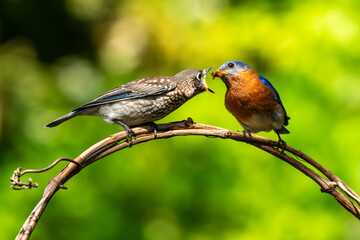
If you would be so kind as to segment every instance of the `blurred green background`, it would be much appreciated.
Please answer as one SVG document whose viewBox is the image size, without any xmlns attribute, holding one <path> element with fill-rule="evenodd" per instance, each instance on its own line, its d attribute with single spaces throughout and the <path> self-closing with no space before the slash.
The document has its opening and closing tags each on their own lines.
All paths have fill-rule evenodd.
<svg viewBox="0 0 360 240">
<path fill-rule="evenodd" d="M 288 144 L 310 155 L 345 181 L 356 191 L 360 192 L 360 150 L 358 143 L 360 116 L 360 2 L 356 0 L 328 1 L 286 1 L 183 0 L 179 1 L 163 0 L 0 0 L 0 194 L 0 239 L 13 239 L 30 212 L 41 197 L 48 180 L 60 171 L 61 165 L 49 172 L 30 176 L 41 185 L 37 190 L 11 191 L 9 178 L 15 168 L 43 168 L 59 157 L 73 158 L 94 143 L 120 130 L 118 126 L 110 125 L 95 117 L 78 117 L 54 129 L 44 129 L 45 124 L 98 96 L 103 92 L 137 78 L 162 75 L 171 75 L 188 68 L 217 68 L 226 61 L 239 60 L 247 63 L 259 73 L 269 79 L 278 90 L 291 119 L 289 127 L 291 134 L 284 137 Z M 143 239 L 147 240 L 270 239 L 360 239 L 360 228 L 356 219 L 339 205 L 331 196 L 321 193 L 319 186 L 299 172 L 280 160 L 248 145 L 227 140 L 198 137 L 179 137 L 170 139 L 153 141 L 116 153 L 90 166 L 66 184 L 68 190 L 58 192 L 48 206 L 33 234 L 31 239 Z M 234 130 L 242 130 L 240 126 L 224 107 L 225 85 L 218 79 L 212 81 L 208 75 L 208 84 L 217 94 L 202 93 L 158 123 L 181 120 L 191 117 L 197 122 L 214 125 Z M 277 139 L 275 133 L 259 133 L 264 136 Z"/>
</svg>

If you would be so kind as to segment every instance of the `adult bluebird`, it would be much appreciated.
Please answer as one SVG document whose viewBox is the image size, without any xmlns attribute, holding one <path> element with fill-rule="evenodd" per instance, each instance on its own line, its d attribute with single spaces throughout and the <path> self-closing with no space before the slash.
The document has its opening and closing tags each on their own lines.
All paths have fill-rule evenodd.
<svg viewBox="0 0 360 240">
<path fill-rule="evenodd" d="M 245 135 L 262 131 L 269 131 L 274 130 L 279 138 L 279 146 L 281 145 L 283 152 L 287 144 L 281 139 L 280 134 L 287 134 L 290 132 L 284 127 L 288 125 L 289 119 L 278 93 L 271 83 L 265 78 L 261 76 L 245 63 L 238 61 L 230 61 L 223 64 L 219 69 L 212 73 L 213 79 L 218 76 L 225 83 L 227 90 L 225 97 L 225 105 L 227 109 L 238 121 L 243 128 Z"/>
<path fill-rule="evenodd" d="M 46 125 L 46 127 L 54 127 L 76 116 L 83 115 L 93 115 L 102 117 L 106 122 L 121 125 L 126 131 L 128 140 L 132 146 L 132 132 L 130 127 L 148 123 L 152 125 L 156 135 L 156 126 L 154 122 L 166 116 L 178 108 L 188 100 L 196 95 L 205 91 L 213 92 L 207 85 L 205 79 L 206 75 L 211 68 L 201 70 L 197 69 L 190 69 L 182 71 L 171 77 L 163 76 L 138 79 L 108 91 L 92 101 L 73 110 L 69 113 L 61 117 Z"/>
</svg>

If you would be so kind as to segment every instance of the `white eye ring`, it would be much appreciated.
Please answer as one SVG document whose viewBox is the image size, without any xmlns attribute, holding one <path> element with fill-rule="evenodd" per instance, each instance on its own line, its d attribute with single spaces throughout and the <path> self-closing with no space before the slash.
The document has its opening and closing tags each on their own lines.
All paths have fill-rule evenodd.
<svg viewBox="0 0 360 240">
<path fill-rule="evenodd" d="M 201 72 L 199 72 L 196 77 L 198 80 L 201 80 Z"/>
</svg>

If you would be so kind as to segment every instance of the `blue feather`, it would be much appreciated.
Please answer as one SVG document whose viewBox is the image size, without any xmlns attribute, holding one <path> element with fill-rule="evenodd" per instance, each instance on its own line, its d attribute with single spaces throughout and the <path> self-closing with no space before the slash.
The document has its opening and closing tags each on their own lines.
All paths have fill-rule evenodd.
<svg viewBox="0 0 360 240">
<path fill-rule="evenodd" d="M 259 76 L 259 78 L 264 85 L 270 87 L 271 91 L 272 90 L 276 97 L 276 99 L 282 106 L 282 103 L 279 95 L 277 91 L 270 82 L 270 81 L 263 77 L 264 76 Z"/>
<path fill-rule="evenodd" d="M 285 126 L 289 124 L 288 123 L 289 117 L 288 117 L 285 109 L 283 105 L 279 95 L 277 91 L 270 82 L 270 81 L 263 77 L 264 76 L 259 76 L 259 78 L 264 85 L 269 87 L 275 95 L 275 97 L 276 101 L 280 104 L 284 111 L 285 115 L 285 120 L 284 124 Z"/>
<path fill-rule="evenodd" d="M 129 91 L 130 92 L 127 92 L 115 95 L 112 95 L 108 97 L 105 97 L 96 101 L 100 102 L 106 102 L 111 101 L 118 100 L 130 97 L 131 96 L 137 96 L 141 94 L 134 93 Z"/>
</svg>

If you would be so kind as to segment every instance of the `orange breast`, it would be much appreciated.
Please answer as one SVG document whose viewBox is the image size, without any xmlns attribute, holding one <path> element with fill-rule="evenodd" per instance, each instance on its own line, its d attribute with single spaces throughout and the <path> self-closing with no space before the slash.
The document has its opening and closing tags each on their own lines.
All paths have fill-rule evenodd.
<svg viewBox="0 0 360 240">
<path fill-rule="evenodd" d="M 271 120 L 271 114 L 274 109 L 279 105 L 275 99 L 274 101 L 274 95 L 272 91 L 259 80 L 257 73 L 252 70 L 250 70 L 238 76 L 228 80 L 229 84 L 228 89 L 226 93 L 225 100 L 225 105 L 229 112 L 232 113 L 239 122 L 246 123 L 252 118 L 255 113 L 264 117 L 264 119 L 270 118 L 268 119 Z M 264 128 L 271 125 L 271 123 L 266 124 L 264 121 Z M 260 130 L 266 130 L 265 128 Z"/>
</svg>

